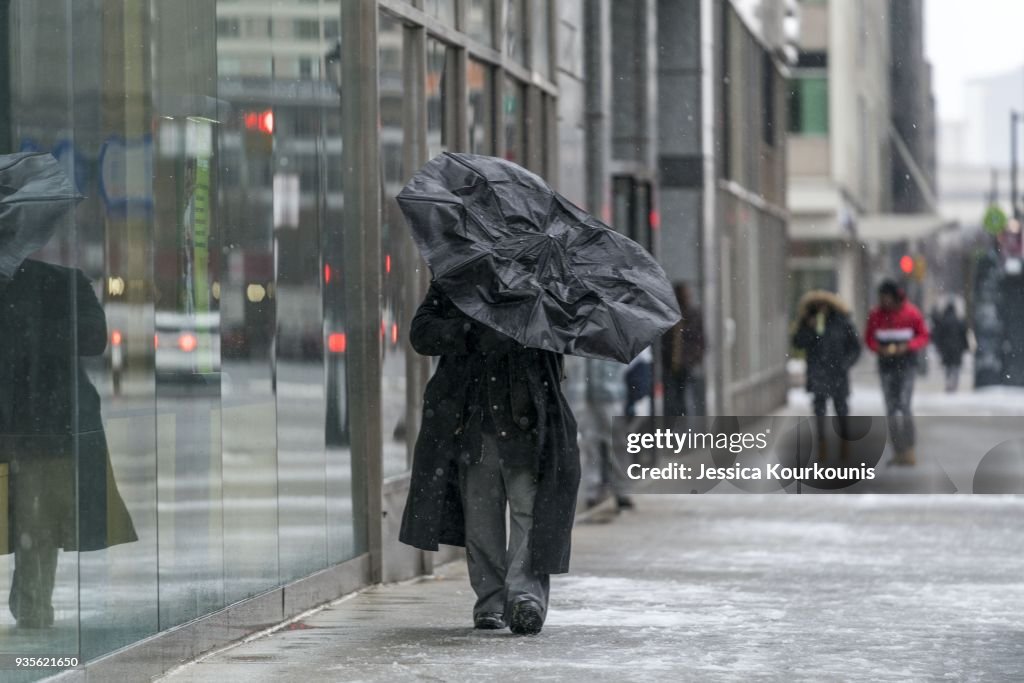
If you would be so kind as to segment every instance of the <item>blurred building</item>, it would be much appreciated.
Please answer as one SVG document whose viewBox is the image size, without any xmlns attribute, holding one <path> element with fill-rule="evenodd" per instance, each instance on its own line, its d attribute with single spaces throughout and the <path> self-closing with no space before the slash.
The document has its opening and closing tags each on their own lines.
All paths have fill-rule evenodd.
<svg viewBox="0 0 1024 683">
<path fill-rule="evenodd" d="M 912 253 L 921 258 L 927 241 L 945 224 L 938 216 L 935 194 L 936 140 L 930 68 L 923 55 L 923 0 L 864 0 L 860 2 L 831 2 L 807 0 L 801 3 L 799 55 L 790 89 L 789 152 L 789 200 L 792 216 L 790 267 L 793 276 L 790 305 L 808 288 L 831 288 L 852 304 L 858 319 L 865 314 L 876 278 L 898 274 L 900 256 Z"/>
<path fill-rule="evenodd" d="M 608 180 L 595 177 L 591 187 L 611 186 L 613 225 L 629 215 L 639 228 L 634 239 L 648 241 L 672 282 L 685 284 L 703 311 L 707 351 L 695 385 L 694 412 L 713 414 L 758 414 L 784 402 L 786 206 L 785 91 L 786 18 L 792 3 L 777 1 L 735 3 L 715 0 L 683 3 L 661 0 L 647 3 L 612 3 L 607 20 L 612 48 L 601 53 L 613 86 L 601 94 L 612 99 L 609 107 L 592 113 L 610 122 L 605 133 L 611 137 Z M 602 3 L 592 3 L 589 11 L 597 12 Z"/>
</svg>

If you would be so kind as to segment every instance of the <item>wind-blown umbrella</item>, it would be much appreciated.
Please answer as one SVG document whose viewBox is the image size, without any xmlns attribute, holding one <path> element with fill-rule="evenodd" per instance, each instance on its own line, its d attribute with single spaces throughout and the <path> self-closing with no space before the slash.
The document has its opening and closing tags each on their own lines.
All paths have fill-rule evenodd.
<svg viewBox="0 0 1024 683">
<path fill-rule="evenodd" d="M 468 316 L 511 337 L 524 346 L 568 354 L 628 362 L 680 319 L 678 303 L 662 269 L 640 245 L 621 235 L 552 190 L 540 177 L 506 160 L 478 155 L 443 153 L 418 171 L 397 198 L 411 227 L 413 236 L 439 287 Z"/>
<path fill-rule="evenodd" d="M 19 153 L 10 155 L 0 155 L 0 278 L 10 279 L 25 258 L 45 245 L 57 228 L 61 220 L 81 198 L 57 160 L 50 153 Z"/>
</svg>

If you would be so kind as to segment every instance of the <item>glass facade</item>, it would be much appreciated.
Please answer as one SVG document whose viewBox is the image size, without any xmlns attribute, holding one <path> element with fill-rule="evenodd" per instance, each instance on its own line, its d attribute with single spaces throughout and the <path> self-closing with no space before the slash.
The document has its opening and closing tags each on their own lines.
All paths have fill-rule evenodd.
<svg viewBox="0 0 1024 683">
<path fill-rule="evenodd" d="M 407 471 L 428 361 L 408 350 L 407 327 L 429 279 L 394 198 L 418 165 L 445 149 L 504 155 L 523 163 L 546 158 L 537 147 L 555 140 L 546 115 L 527 121 L 528 102 L 554 107 L 556 89 L 524 80 L 523 60 L 531 59 L 550 77 L 549 55 L 524 51 L 528 3 L 434 1 L 379 10 L 373 39 L 378 59 L 376 87 L 355 76 L 356 46 L 342 40 L 352 8 L 332 0 L 134 0 L 117 4 L 96 0 L 10 0 L 6 42 L 10 79 L 7 108 L 0 108 L 1 152 L 49 152 L 60 162 L 84 199 L 1 296 L 19 297 L 54 317 L 46 331 L 30 330 L 14 313 L 1 318 L 4 359 L 25 370 L 0 375 L 0 595 L 16 594 L 10 611 L 0 611 L 0 655 L 76 654 L 86 661 L 371 551 L 367 490 Z M 379 156 L 379 178 L 361 187 L 381 203 L 377 223 L 353 222 L 346 207 L 357 203 L 349 157 L 369 137 Z M 363 266 L 379 281 L 379 306 L 353 306 L 353 247 L 365 233 L 379 246 L 379 262 Z M 78 421 L 32 430 L 7 418 L 9 405 L 65 404 Z M 369 93 L 377 99 L 378 129 L 355 129 L 347 118 Z M 379 329 L 379 352 L 354 357 L 352 342 L 361 329 Z M 494 32 L 497 7 L 505 7 L 512 22 L 508 37 Z M 372 386 L 352 377 L 368 364 L 380 371 Z M 370 413 L 368 425 L 349 419 L 352 405 Z M 48 380 L 27 371 L 44 365 L 61 371 Z M 54 495 L 47 515 L 35 515 L 44 494 Z M 40 620 L 51 629 L 19 629 L 14 614 L 23 625 Z M 35 333 L 61 341 L 44 351 Z"/>
</svg>

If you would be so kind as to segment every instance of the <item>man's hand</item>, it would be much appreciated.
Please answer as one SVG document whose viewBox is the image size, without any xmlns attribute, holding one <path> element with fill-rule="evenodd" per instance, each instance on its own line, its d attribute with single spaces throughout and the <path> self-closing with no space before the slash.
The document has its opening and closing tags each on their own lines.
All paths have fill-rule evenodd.
<svg viewBox="0 0 1024 683">
<path fill-rule="evenodd" d="M 895 357 L 904 355 L 908 352 L 908 347 L 907 343 L 900 342 L 902 343 L 892 343 L 882 346 L 880 350 L 881 355 L 888 357 Z"/>
</svg>

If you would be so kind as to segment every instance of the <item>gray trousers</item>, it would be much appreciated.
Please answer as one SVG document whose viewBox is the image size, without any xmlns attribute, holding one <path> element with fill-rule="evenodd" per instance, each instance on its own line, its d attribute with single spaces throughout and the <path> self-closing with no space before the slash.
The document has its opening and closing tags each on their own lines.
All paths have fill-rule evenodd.
<svg viewBox="0 0 1024 683">
<path fill-rule="evenodd" d="M 502 461 L 495 436 L 485 431 L 483 435 L 481 460 L 475 463 L 459 462 L 459 480 L 464 510 L 467 563 L 471 585 L 477 597 L 473 612 L 474 616 L 486 613 L 510 614 L 512 604 L 524 599 L 536 600 L 546 615 L 549 592 L 549 575 L 532 572 L 530 538 L 533 521 L 533 507 L 537 486 L 533 467 L 514 466 Z M 510 512 L 511 529 L 506 530 L 506 506 Z"/>
<path fill-rule="evenodd" d="M 891 441 L 896 452 L 901 454 L 914 446 L 915 434 L 911 404 L 917 367 L 916 363 L 907 363 L 889 367 L 880 367 L 880 378 L 887 415 Z"/>
</svg>

